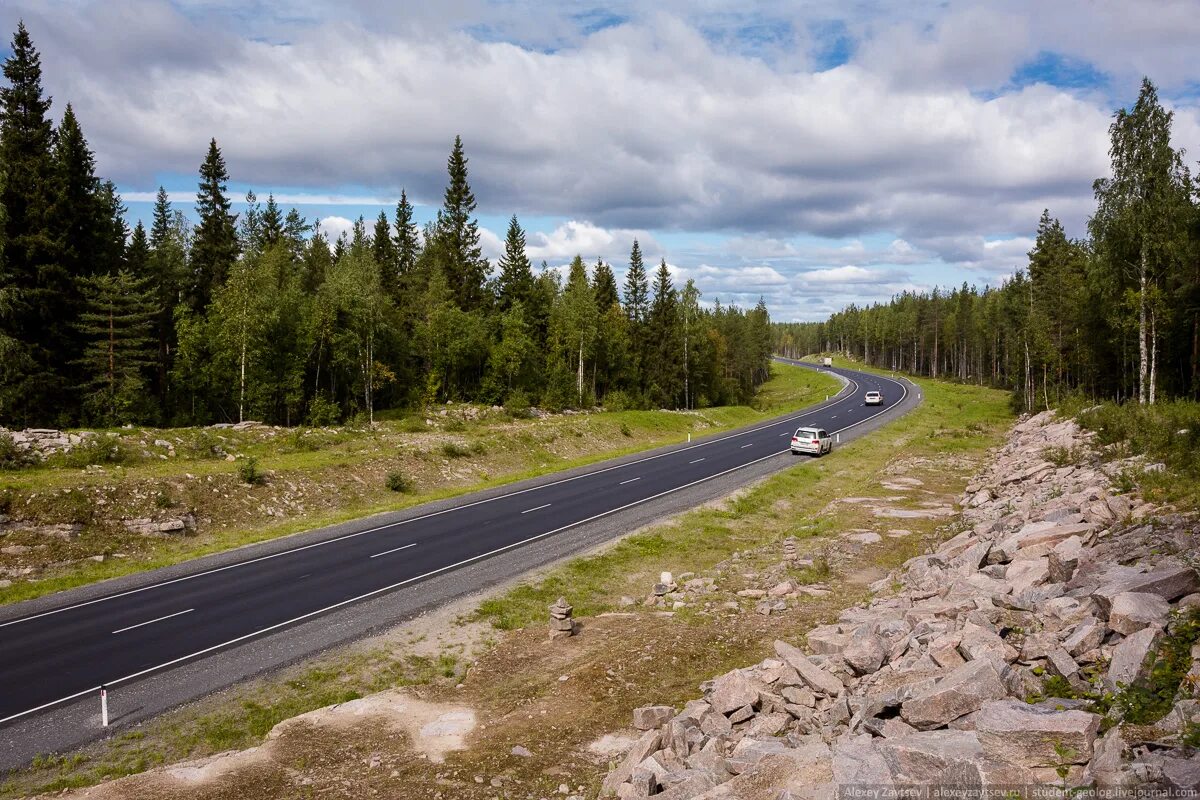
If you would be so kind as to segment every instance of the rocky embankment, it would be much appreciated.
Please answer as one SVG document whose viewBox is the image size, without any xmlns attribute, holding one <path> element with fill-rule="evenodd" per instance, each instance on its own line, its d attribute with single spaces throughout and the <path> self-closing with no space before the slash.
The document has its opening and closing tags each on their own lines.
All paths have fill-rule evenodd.
<svg viewBox="0 0 1200 800">
<path fill-rule="evenodd" d="M 1199 739 L 1193 691 L 1200 691 L 1200 649 L 1188 650 L 1196 636 L 1200 581 L 1189 559 L 1195 551 L 1196 522 L 1116 491 L 1113 478 L 1126 470 L 1155 468 L 1132 459 L 1102 461 L 1076 423 L 1042 414 L 1022 422 L 964 494 L 956 535 L 872 586 L 873 601 L 843 611 L 837 623 L 812 629 L 804 642 L 775 642 L 776 657 L 703 683 L 703 696 L 681 709 L 654 705 L 635 710 L 633 724 L 644 733 L 605 780 L 602 794 L 624 798 L 755 798 L 846 797 L 849 786 L 887 797 L 898 786 L 952 786 L 1028 796 L 1153 785 L 1177 792 L 1200 788 L 1200 756 L 1187 744 Z"/>
</svg>

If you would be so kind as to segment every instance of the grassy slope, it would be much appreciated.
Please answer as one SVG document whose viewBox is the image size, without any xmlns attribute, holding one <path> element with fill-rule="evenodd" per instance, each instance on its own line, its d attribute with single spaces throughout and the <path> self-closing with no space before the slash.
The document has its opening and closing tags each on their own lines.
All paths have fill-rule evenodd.
<svg viewBox="0 0 1200 800">
<path fill-rule="evenodd" d="M 200 535 L 176 538 L 146 537 L 111 529 L 90 530 L 73 543 L 32 535 L 6 537 L 5 543 L 39 547 L 50 562 L 74 562 L 0 590 L 0 603 L 12 603 L 122 575 L 157 568 L 260 541 L 529 478 L 747 424 L 817 402 L 839 387 L 828 375 L 776 364 L 770 381 L 760 388 L 754 407 L 719 407 L 688 413 L 661 411 L 622 411 L 518 421 L 493 416 L 471 422 L 454 418 L 431 429 L 420 418 L 381 423 L 377 431 L 297 431 L 267 439 L 261 433 L 186 429 L 157 432 L 148 438 L 179 439 L 176 459 L 152 459 L 100 472 L 58 466 L 0 472 L 0 498 L 9 497 L 8 506 L 24 511 L 31 503 L 43 503 L 47 515 L 58 515 L 75 508 L 86 517 L 97 507 L 88 491 L 104 493 L 115 484 L 126 499 L 132 492 L 149 504 L 156 495 L 214 518 Z M 307 481 L 324 504 L 281 520 L 276 516 L 247 514 L 246 505 L 272 506 L 272 489 Z M 270 476 L 268 487 L 244 487 L 233 477 L 238 465 L 210 457 L 213 442 L 240 456 L 253 457 Z M 386 491 L 384 477 L 399 470 L 416 489 L 404 494 Z M 153 514 L 153 505 L 124 511 L 124 518 Z M 91 556 L 122 554 L 96 563 Z M 63 517 L 50 516 L 40 521 L 65 521 Z"/>
<path fill-rule="evenodd" d="M 437 661 L 414 660 L 397 649 L 369 654 L 339 651 L 209 702 L 186 707 L 79 755 L 45 760 L 0 787 L 0 796 L 83 785 L 186 758 L 259 743 L 264 732 L 281 719 L 386 686 L 428 682 L 430 694 L 473 705 L 491 722 L 466 751 L 442 766 L 407 757 L 400 787 L 384 793 L 397 798 L 422 797 L 435 774 L 509 774 L 515 763 L 509 751 L 516 740 L 539 754 L 514 781 L 533 796 L 551 794 L 561 778 L 541 761 L 570 765 L 580 781 L 598 767 L 577 763 L 581 743 L 627 724 L 630 707 L 646 703 L 683 702 L 694 696 L 696 683 L 767 654 L 773 636 L 797 636 L 816 620 L 861 598 L 862 582 L 819 568 L 820 560 L 844 529 L 901 526 L 913 530 L 911 538 L 885 540 L 862 557 L 876 569 L 887 569 L 921 550 L 944 523 L 944 519 L 879 520 L 860 505 L 831 503 L 837 498 L 896 496 L 878 481 L 896 473 L 921 478 L 933 492 L 890 502 L 917 507 L 923 498 L 955 496 L 1012 422 L 1004 392 L 920 380 L 926 402 L 914 412 L 820 460 L 798 459 L 795 467 L 759 483 L 723 507 L 698 509 L 625 539 L 601 553 L 572 560 L 537 579 L 484 602 L 478 613 L 503 629 L 531 628 L 510 633 L 472 670 L 465 690 L 451 688 L 462 679 L 462 667 L 448 655 Z M 806 601 L 784 616 L 711 616 L 702 608 L 684 608 L 668 623 L 640 611 L 625 623 L 615 617 L 604 635 L 580 636 L 578 657 L 568 649 L 548 652 L 543 643 L 546 605 L 565 593 L 581 617 L 616 607 L 622 595 L 643 597 L 661 569 L 717 574 L 720 591 L 710 597 L 714 607 L 724 600 L 754 605 L 735 594 L 779 559 L 777 543 L 788 535 L 800 538 L 801 554 L 818 555 L 818 568 L 792 574 L 802 582 L 823 581 L 835 591 L 828 599 Z M 617 669 L 624 689 L 617 695 L 604 694 L 605 668 Z M 595 668 L 595 679 L 560 683 L 555 676 Z M 469 778 L 457 797 L 491 796 L 496 790 L 472 785 Z M 668 665 L 641 653 L 671 653 Z M 587 626 L 604 627 L 600 620 L 588 619 Z"/>
</svg>

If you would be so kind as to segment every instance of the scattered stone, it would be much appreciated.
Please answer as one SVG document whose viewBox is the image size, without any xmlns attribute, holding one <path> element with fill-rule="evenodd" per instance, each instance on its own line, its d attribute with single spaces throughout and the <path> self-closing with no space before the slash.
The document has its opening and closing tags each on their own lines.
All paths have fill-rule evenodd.
<svg viewBox="0 0 1200 800">
<path fill-rule="evenodd" d="M 1170 603 L 1157 594 L 1138 592 L 1123 592 L 1113 596 L 1107 624 L 1113 630 L 1123 635 L 1130 635 L 1148 626 L 1165 627 L 1171 608 Z"/>
<path fill-rule="evenodd" d="M 983 704 L 975 720 L 977 735 L 985 754 L 990 758 L 1027 767 L 1052 767 L 1062 763 L 1085 764 L 1092 758 L 1094 741 L 1099 730 L 1101 718 L 1098 714 L 1075 710 L 1058 711 L 1030 705 L 1016 700 L 998 700 Z"/>
</svg>

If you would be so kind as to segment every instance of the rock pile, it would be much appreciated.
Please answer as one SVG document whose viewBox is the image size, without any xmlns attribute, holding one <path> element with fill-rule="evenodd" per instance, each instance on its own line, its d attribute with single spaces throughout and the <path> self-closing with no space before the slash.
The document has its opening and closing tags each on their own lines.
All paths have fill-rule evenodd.
<svg viewBox="0 0 1200 800">
<path fill-rule="evenodd" d="M 874 601 L 843 611 L 837 623 L 818 627 L 806 634 L 807 654 L 791 643 L 776 640 L 774 657 L 701 684 L 704 695 L 681 710 L 655 705 L 635 710 L 634 725 L 645 733 L 605 780 L 602 794 L 628 798 L 764 798 L 835 797 L 840 789 L 932 785 L 1011 790 L 1029 797 L 1035 791 L 1156 785 L 1175 790 L 1200 788 L 1200 756 L 1180 742 L 1200 719 L 1191 688 L 1200 684 L 1200 660 L 1195 662 L 1172 712 L 1153 729 L 1122 726 L 1119 703 L 1091 702 L 1145 679 L 1160 644 L 1185 626 L 1185 609 L 1200 607 L 1200 579 L 1188 560 L 1193 522 L 1161 513 L 1152 525 L 1142 523 L 1156 509 L 1114 490 L 1111 476 L 1139 462 L 1055 464 L 1047 456 L 1087 453 L 1089 436 L 1072 423 L 1043 414 L 1022 422 L 962 498 L 961 533 L 873 585 Z"/>
<path fill-rule="evenodd" d="M 575 624 L 572 618 L 573 608 L 563 597 L 559 597 L 554 604 L 549 606 L 550 620 L 550 640 L 572 636 L 575 631 Z"/>
</svg>

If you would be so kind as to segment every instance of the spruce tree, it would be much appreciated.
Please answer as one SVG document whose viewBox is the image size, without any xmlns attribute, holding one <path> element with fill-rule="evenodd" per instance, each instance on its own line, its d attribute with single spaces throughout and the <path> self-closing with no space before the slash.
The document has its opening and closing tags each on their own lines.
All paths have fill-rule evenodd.
<svg viewBox="0 0 1200 800">
<path fill-rule="evenodd" d="M 283 236 L 286 241 L 293 260 L 298 261 L 302 259 L 307 246 L 309 233 L 313 230 L 313 226 L 308 224 L 306 218 L 302 217 L 294 207 L 288 211 L 284 221 Z"/>
<path fill-rule="evenodd" d="M 150 269 L 151 255 L 148 237 L 143 223 L 139 220 L 132 233 L 126 250 L 125 267 L 134 277 L 151 281 L 151 288 L 154 288 Z"/>
<path fill-rule="evenodd" d="M 619 305 L 618 291 L 615 276 L 610 266 L 601 259 L 598 259 L 593 275 L 593 290 L 598 310 L 602 315 L 615 305 Z"/>
<path fill-rule="evenodd" d="M 98 252 L 101 248 L 102 227 L 100 201 L 101 185 L 95 173 L 94 156 L 88 145 L 70 104 L 68 103 L 57 131 L 54 155 L 55 180 L 53 205 L 51 212 L 55 233 L 60 245 L 60 263 L 72 277 L 77 278 L 108 271 L 113 265 L 100 263 Z"/>
<path fill-rule="evenodd" d="M 533 289 L 533 276 L 530 261 L 526 253 L 526 236 L 514 214 L 510 221 L 505 242 L 505 250 L 499 262 L 499 275 L 497 281 L 498 300 L 501 311 L 507 311 L 517 303 L 526 304 Z"/>
<path fill-rule="evenodd" d="M 237 215 L 229 213 L 231 204 L 226 194 L 228 175 L 225 162 L 215 140 L 213 138 L 200 169 L 200 179 L 196 209 L 199 221 L 194 233 L 191 251 L 192 286 L 190 292 L 191 306 L 198 311 L 204 310 L 212 300 L 214 292 L 225 282 L 239 251 L 236 227 Z"/>
<path fill-rule="evenodd" d="M 268 247 L 278 244 L 285 237 L 285 222 L 281 211 L 272 193 L 268 197 L 268 201 L 262 213 L 261 224 L 264 246 Z"/>
<path fill-rule="evenodd" d="M 447 163 L 449 182 L 445 191 L 443 207 L 438 213 L 436 230 L 442 257 L 442 269 L 461 309 L 472 310 L 481 307 L 488 270 L 487 260 L 483 258 L 477 221 L 473 217 L 476 207 L 476 200 L 469 186 L 467 164 L 461 137 L 457 136 Z"/>
<path fill-rule="evenodd" d="M 381 210 L 375 222 L 372 239 L 372 250 L 379 272 L 381 283 L 385 290 L 393 297 L 397 296 L 399 284 L 399 276 L 395 246 L 391 238 L 391 226 L 386 212 Z"/>
<path fill-rule="evenodd" d="M 4 62 L 3 73 L 9 85 L 0 88 L 0 162 L 6 175 L 0 201 L 6 213 L 5 230 L 6 283 L 0 288 L 6 295 L 5 332 L 11 352 L 21 356 L 6 366 L 8 403 L 4 415 L 21 423 L 54 422 L 54 411 L 62 407 L 65 385 L 60 366 L 72 361 L 74 334 L 69 323 L 77 309 L 76 290 L 69 273 L 60 264 L 58 240 L 51 223 L 50 209 L 53 198 L 52 126 L 48 114 L 52 102 L 42 91 L 40 58 L 22 21 L 14 35 L 10 55 Z"/>
<path fill-rule="evenodd" d="M 639 244 L 635 238 L 631 249 L 630 264 L 626 276 L 624 287 L 625 308 L 631 322 L 635 324 L 645 323 L 648 309 L 649 285 Z"/>
<path fill-rule="evenodd" d="M 652 302 L 647 319 L 648 357 L 645 366 L 651 399 L 658 405 L 669 407 L 678 407 L 682 393 L 682 329 L 679 312 L 679 303 L 667 265 L 664 258 L 656 272 Z"/>
<path fill-rule="evenodd" d="M 420 244 L 417 227 L 413 218 L 414 210 L 403 189 L 397 206 L 394 224 L 395 232 L 393 241 L 396 254 L 396 267 L 400 276 L 407 276 L 413 272 L 418 257 L 420 253 Z"/>
<path fill-rule="evenodd" d="M 173 211 L 166 190 L 160 186 L 156 195 L 149 238 L 149 277 L 156 309 L 155 324 L 157 348 L 154 390 L 163 411 L 168 411 L 170 379 L 177 339 L 175 308 L 182 300 L 188 282 L 187 257 L 187 234 L 182 215 Z"/>
</svg>

